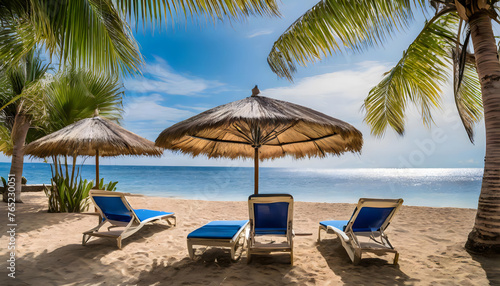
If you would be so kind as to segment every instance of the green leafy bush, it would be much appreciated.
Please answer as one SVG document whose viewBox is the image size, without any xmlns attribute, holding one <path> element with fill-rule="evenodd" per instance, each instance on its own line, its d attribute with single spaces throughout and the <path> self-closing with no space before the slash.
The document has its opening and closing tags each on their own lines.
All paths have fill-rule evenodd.
<svg viewBox="0 0 500 286">
<path fill-rule="evenodd" d="M 94 184 L 93 181 L 82 180 L 80 177 L 71 184 L 70 179 L 61 175 L 57 175 L 51 179 L 51 186 L 49 187 L 45 186 L 45 192 L 49 200 L 49 212 L 82 212 L 87 210 L 89 205 L 89 192 L 92 188 Z"/>
<path fill-rule="evenodd" d="M 114 182 L 110 181 L 108 184 L 104 184 L 104 180 L 102 177 L 99 183 L 98 189 L 102 190 L 111 191 L 116 191 L 116 186 L 118 182 Z"/>
<path fill-rule="evenodd" d="M 95 186 L 94 181 L 83 180 L 79 175 L 80 169 L 73 166 L 71 173 L 68 170 L 67 162 L 62 163 L 58 160 L 56 160 L 54 166 L 51 166 L 52 175 L 51 184 L 50 186 L 44 186 L 45 193 L 48 198 L 48 212 L 82 212 L 87 211 L 90 203 L 89 192 Z M 97 187 L 102 190 L 115 191 L 118 182 L 109 182 L 108 184 L 104 184 L 104 179 L 101 179 Z"/>
<path fill-rule="evenodd" d="M 2 181 L 3 185 L 3 189 L 4 188 L 2 192 L 1 193 L 3 193 L 5 191 L 7 191 L 8 187 L 6 179 L 4 177 L 0 177 Z"/>
<path fill-rule="evenodd" d="M 0 176 L 3 186 L 3 190 L 1 191 L 0 192 L 1 193 L 2 193 L 8 189 L 8 187 L 7 182 L 5 178 Z M 27 180 L 23 175 L 22 179 L 22 183 L 24 186 L 27 182 Z"/>
</svg>

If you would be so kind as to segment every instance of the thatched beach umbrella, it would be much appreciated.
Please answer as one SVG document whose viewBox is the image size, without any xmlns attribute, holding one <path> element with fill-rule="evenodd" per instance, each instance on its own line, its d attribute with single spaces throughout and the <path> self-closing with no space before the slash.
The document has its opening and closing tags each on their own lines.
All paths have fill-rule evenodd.
<svg viewBox="0 0 500 286">
<path fill-rule="evenodd" d="M 259 160 L 277 158 L 289 155 L 295 158 L 312 157 L 316 156 L 323 157 L 329 154 L 339 155 L 345 152 L 360 152 L 363 143 L 361 132 L 347 123 L 306 107 L 284 101 L 258 96 L 259 91 L 257 86 L 251 91 L 253 96 L 213 108 L 176 124 L 164 130 L 155 141 L 156 146 L 191 154 L 195 156 L 202 154 L 212 158 L 254 158 L 255 174 L 255 193 L 258 194 L 258 170 Z"/>
<path fill-rule="evenodd" d="M 162 150 L 154 146 L 154 143 L 129 131 L 110 120 L 97 116 L 81 120 L 28 144 L 25 148 L 25 153 L 37 157 L 43 158 L 58 155 L 81 156 L 96 156 L 96 187 L 99 182 L 99 156 L 137 155 L 161 156 Z"/>
</svg>

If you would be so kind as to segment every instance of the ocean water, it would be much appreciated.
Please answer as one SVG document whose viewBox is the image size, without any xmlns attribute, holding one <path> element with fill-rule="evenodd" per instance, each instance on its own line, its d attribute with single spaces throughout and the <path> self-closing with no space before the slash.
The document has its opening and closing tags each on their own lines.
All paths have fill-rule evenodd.
<svg viewBox="0 0 500 286">
<path fill-rule="evenodd" d="M 260 168 L 260 193 L 291 193 L 297 201 L 356 203 L 360 197 L 379 198 L 403 198 L 406 205 L 444 207 L 476 208 L 481 186 L 482 169 L 325 169 L 304 169 Z M 155 196 L 193 199 L 227 201 L 245 201 L 253 193 L 254 175 L 253 168 L 239 167 L 183 167 L 161 166 L 121 166 L 101 165 L 99 175 L 107 181 L 118 181 L 117 187 L 119 191 Z M 37 163 L 25 163 L 24 174 L 30 184 L 50 183 L 51 172 L 49 164 Z M 83 165 L 82 178 L 95 179 L 95 165 Z M 0 163 L 0 175 L 6 177 L 10 168 L 10 163 Z"/>
</svg>

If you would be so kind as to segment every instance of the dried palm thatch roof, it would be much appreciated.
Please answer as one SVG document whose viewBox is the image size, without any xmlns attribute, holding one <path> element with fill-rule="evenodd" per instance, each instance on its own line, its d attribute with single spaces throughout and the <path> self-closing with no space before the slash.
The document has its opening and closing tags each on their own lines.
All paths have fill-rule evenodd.
<svg viewBox="0 0 500 286">
<path fill-rule="evenodd" d="M 91 118 L 87 118 L 67 126 L 60 130 L 43 137 L 29 144 L 25 148 L 25 154 L 43 158 L 55 155 L 65 155 L 96 156 L 96 149 L 99 156 L 139 155 L 160 156 L 163 151 L 159 148 L 154 146 L 154 143 L 129 131 L 113 122 L 107 119 L 96 116 Z"/>
<path fill-rule="evenodd" d="M 298 158 L 318 156 L 323 157 L 329 154 L 339 155 L 345 152 L 360 152 L 363 144 L 361 132 L 347 123 L 306 107 L 291 103 L 256 95 L 259 93 L 257 86 L 250 97 L 213 108 L 165 129 L 156 140 L 156 146 L 191 154 L 194 156 L 205 155 L 211 158 L 225 157 L 234 159 L 242 157 L 255 158 L 255 149 L 258 148 L 258 158 L 263 159 L 272 159 L 288 155 Z"/>
</svg>

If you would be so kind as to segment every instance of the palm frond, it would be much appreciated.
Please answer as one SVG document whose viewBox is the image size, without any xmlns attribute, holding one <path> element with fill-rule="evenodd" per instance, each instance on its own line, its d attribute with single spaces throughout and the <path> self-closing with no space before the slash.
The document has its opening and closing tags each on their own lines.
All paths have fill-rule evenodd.
<svg viewBox="0 0 500 286">
<path fill-rule="evenodd" d="M 117 77 L 111 77 L 104 73 L 96 73 L 85 70 L 71 70 L 65 71 L 57 76 L 49 88 L 47 101 L 50 115 L 49 126 L 47 133 L 51 133 L 77 121 L 85 118 L 92 117 L 96 108 L 98 108 L 101 116 L 112 120 L 117 121 L 121 118 L 123 88 Z"/>
<path fill-rule="evenodd" d="M 6 126 L 2 124 L 0 124 L 0 152 L 4 154 L 5 155 L 9 156 L 12 154 L 13 144 L 12 140 L 11 139 L 11 129 Z"/>
<path fill-rule="evenodd" d="M 97 74 L 90 71 L 86 71 L 83 77 L 85 80 L 87 88 L 93 99 L 93 103 L 89 106 L 95 106 L 99 111 L 100 116 L 104 117 L 118 123 L 122 117 L 123 108 L 122 101 L 122 96 L 124 95 L 123 86 L 117 77 L 111 77 L 104 74 Z M 96 108 L 90 113 L 93 114 Z"/>
<path fill-rule="evenodd" d="M 65 5 L 61 5 L 64 9 L 49 19 L 51 31 L 64 41 L 59 47 L 63 63 L 70 62 L 73 66 L 84 67 L 95 70 L 114 72 L 138 72 L 143 61 L 136 42 L 127 24 L 115 8 L 111 0 L 71 0 Z M 48 10 L 52 1 L 45 0 L 43 8 Z"/>
<path fill-rule="evenodd" d="M 212 20 L 233 19 L 238 20 L 250 15 L 279 16 L 276 0 L 248 0 L 244 1 L 240 0 L 151 0 L 147 1 L 139 0 L 115 0 L 118 10 L 137 22 L 141 21 L 153 23 L 158 23 L 164 20 L 166 21 L 168 15 L 172 19 L 181 16 L 186 18 L 189 16 L 204 16 Z"/>
<path fill-rule="evenodd" d="M 17 65 L 31 50 L 35 49 L 36 42 L 33 29 L 30 25 L 20 23 L 13 17 L 9 17 L 2 19 L 2 24 L 0 30 L 0 58 L 2 61 L 0 68 L 5 69 Z"/>
<path fill-rule="evenodd" d="M 18 108 L 18 112 L 29 116 L 32 125 L 37 125 L 44 124 L 47 120 L 48 116 L 46 104 L 46 94 L 49 86 L 53 77 L 47 74 L 41 79 L 30 83 L 26 85 L 21 94 L 21 98 L 20 103 L 22 106 Z"/>
<path fill-rule="evenodd" d="M 0 75 L 2 85 L 0 88 L 0 112 L 11 105 L 13 105 L 11 109 L 7 112 L 13 117 L 17 111 L 16 105 L 14 103 L 21 100 L 28 93 L 24 90 L 29 89 L 32 84 L 36 84 L 46 76 L 47 72 L 50 68 L 49 64 L 43 62 L 39 50 L 29 50 L 16 65 L 8 67 L 4 67 Z M 34 94 L 30 94 L 27 96 L 32 97 L 40 91 L 34 91 Z"/>
<path fill-rule="evenodd" d="M 474 143 L 474 125 L 480 121 L 483 117 L 483 110 L 480 84 L 474 62 L 468 61 L 466 56 L 467 46 L 465 42 L 462 48 L 462 52 L 454 50 L 453 54 L 454 68 L 454 95 L 455 101 L 460 118 L 471 142 Z"/>
<path fill-rule="evenodd" d="M 421 114 L 424 124 L 428 126 L 433 122 L 431 111 L 431 107 L 440 107 L 441 87 L 449 77 L 448 71 L 451 63 L 449 51 L 455 46 L 455 38 L 459 17 L 456 12 L 434 17 L 426 24 L 421 32 L 405 52 L 399 62 L 384 77 L 380 83 L 371 90 L 362 107 L 366 110 L 365 121 L 371 128 L 371 133 L 379 137 L 384 135 L 387 128 L 390 127 L 403 136 L 405 128 L 405 111 L 411 101 L 417 107 Z"/>
<path fill-rule="evenodd" d="M 130 0 L 27 0 L 18 5 L 0 5 L 0 14 L 7 16 L 2 21 L 3 27 L 0 32 L 0 56 L 6 58 L 8 63 L 15 63 L 27 52 L 37 45 L 45 47 L 51 56 L 59 55 L 61 63 L 83 68 L 108 72 L 139 73 L 143 60 L 129 26 L 125 20 L 127 16 L 137 22 L 141 21 L 146 22 L 157 23 L 169 15 L 170 17 L 194 15 L 204 15 L 208 18 L 215 20 L 227 18 L 232 19 L 238 19 L 251 15 L 279 15 L 276 0 Z"/>
<path fill-rule="evenodd" d="M 358 52 L 370 47 L 381 45 L 396 30 L 405 28 L 413 18 L 412 11 L 412 5 L 424 7 L 424 0 L 411 1 L 407 0 L 394 1 L 380 0 L 365 1 L 343 0 L 325 0 L 319 2 L 291 25 L 278 39 L 274 44 L 268 56 L 268 64 L 277 75 L 292 80 L 292 76 L 296 68 L 296 63 L 305 66 L 307 62 L 313 62 L 333 53 L 341 53 L 343 49 L 347 49 Z"/>
<path fill-rule="evenodd" d="M 15 63 L 23 56 L 36 46 L 44 47 L 50 56 L 58 56 L 60 63 L 113 73 L 139 72 L 143 60 L 136 42 L 128 25 L 111 0 L 65 0 L 61 1 L 41 0 L 27 0 L 23 10 L 18 8 L 12 16 L 1 20 L 4 28 L 0 31 L 0 55 L 7 65 Z"/>
</svg>

